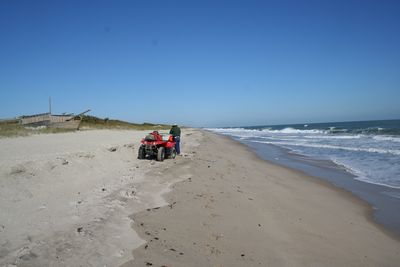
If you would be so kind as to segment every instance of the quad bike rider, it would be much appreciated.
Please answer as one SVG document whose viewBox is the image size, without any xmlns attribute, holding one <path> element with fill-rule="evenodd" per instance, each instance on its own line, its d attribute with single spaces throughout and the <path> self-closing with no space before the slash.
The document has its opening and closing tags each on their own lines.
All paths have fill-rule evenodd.
<svg viewBox="0 0 400 267">
<path fill-rule="evenodd" d="M 148 156 L 155 156 L 158 161 L 162 161 L 166 158 L 175 158 L 176 156 L 175 143 L 174 139 L 172 135 L 164 136 L 159 134 L 158 131 L 154 131 L 141 140 L 141 145 L 138 151 L 138 159 L 144 159 Z"/>
</svg>

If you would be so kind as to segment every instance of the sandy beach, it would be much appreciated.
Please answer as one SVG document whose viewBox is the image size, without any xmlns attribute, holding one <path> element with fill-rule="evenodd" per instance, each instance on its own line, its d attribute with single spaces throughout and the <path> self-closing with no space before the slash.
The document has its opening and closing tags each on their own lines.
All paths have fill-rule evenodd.
<svg viewBox="0 0 400 267">
<path fill-rule="evenodd" d="M 261 160 L 245 146 L 226 137 L 195 129 L 184 129 L 182 137 L 182 156 L 162 162 L 136 159 L 139 142 L 147 131 L 96 130 L 0 139 L 0 266 L 256 266 L 397 266 L 400 261 L 400 240 L 371 220 L 371 207 L 352 195 L 316 178 Z"/>
<path fill-rule="evenodd" d="M 159 164 L 149 160 L 139 161 L 137 157 L 137 151 L 141 138 L 149 131 L 105 130 L 93 130 L 70 133 L 34 135 L 35 136 L 0 139 L 0 266 L 118 266 L 132 258 L 131 250 L 145 243 L 131 227 L 132 221 L 129 216 L 133 213 L 152 207 L 166 204 L 161 195 L 168 191 L 168 184 L 186 178 L 175 178 L 165 183 L 156 177 L 149 179 L 146 173 L 161 168 L 170 168 L 175 162 L 169 160 Z"/>
</svg>

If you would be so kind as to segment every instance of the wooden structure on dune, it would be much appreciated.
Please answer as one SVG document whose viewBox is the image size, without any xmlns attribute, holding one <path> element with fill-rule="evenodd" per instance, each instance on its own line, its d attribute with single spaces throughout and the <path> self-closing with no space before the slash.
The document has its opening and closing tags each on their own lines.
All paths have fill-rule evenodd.
<svg viewBox="0 0 400 267">
<path fill-rule="evenodd" d="M 87 110 L 77 115 L 71 114 L 67 114 L 57 115 L 49 113 L 45 113 L 19 117 L 21 125 L 31 127 L 35 127 L 44 126 L 54 128 L 74 129 L 78 129 L 82 119 L 82 115 L 83 115 L 91 110 Z"/>
</svg>

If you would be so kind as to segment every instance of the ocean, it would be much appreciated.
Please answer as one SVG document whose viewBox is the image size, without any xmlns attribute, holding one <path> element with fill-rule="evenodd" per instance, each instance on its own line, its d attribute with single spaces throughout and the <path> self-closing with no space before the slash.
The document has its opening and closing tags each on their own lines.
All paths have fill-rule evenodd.
<svg viewBox="0 0 400 267">
<path fill-rule="evenodd" d="M 400 120 L 382 120 L 380 121 L 342 122 L 328 123 L 317 123 L 286 125 L 260 126 L 233 128 L 213 128 L 212 131 L 250 142 L 268 144 L 283 147 L 295 153 L 318 159 L 329 160 L 347 169 L 350 173 L 354 174 L 355 178 L 365 182 L 396 188 L 400 188 Z"/>
<path fill-rule="evenodd" d="M 374 209 L 374 218 L 389 229 L 400 235 L 400 120 L 379 120 L 377 121 L 366 121 L 298 124 L 242 127 L 208 128 L 207 130 L 232 137 L 253 149 L 260 157 L 281 165 L 300 170 L 311 175 L 324 179 L 339 187 L 346 189 L 371 204 Z"/>
</svg>

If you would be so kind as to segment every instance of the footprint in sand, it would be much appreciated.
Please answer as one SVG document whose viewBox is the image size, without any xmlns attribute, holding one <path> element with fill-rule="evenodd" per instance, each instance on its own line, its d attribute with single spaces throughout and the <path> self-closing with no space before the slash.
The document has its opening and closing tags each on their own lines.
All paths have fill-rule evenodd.
<svg viewBox="0 0 400 267">
<path fill-rule="evenodd" d="M 88 153 L 77 153 L 76 156 L 80 158 L 86 158 L 90 159 L 95 157 L 95 155 Z"/>
<path fill-rule="evenodd" d="M 28 251 L 30 252 L 19 257 L 21 259 L 25 261 L 29 261 L 30 260 L 38 257 L 39 256 L 31 251 Z"/>
<path fill-rule="evenodd" d="M 135 198 L 136 196 L 136 190 L 133 188 L 129 189 L 128 189 L 121 192 L 121 196 L 123 197 L 130 198 Z"/>
<path fill-rule="evenodd" d="M 217 241 L 218 240 L 222 238 L 223 236 L 223 234 L 215 233 L 213 233 L 212 232 L 211 237 Z"/>
<path fill-rule="evenodd" d="M 37 255 L 31 251 L 31 248 L 27 246 L 24 246 L 24 247 L 20 249 L 17 251 L 17 255 L 18 259 L 26 261 L 33 259 L 38 257 L 38 255 Z"/>
<path fill-rule="evenodd" d="M 190 174 L 184 174 L 179 176 L 180 180 L 186 180 L 192 177 L 192 175 Z"/>
<path fill-rule="evenodd" d="M 11 167 L 10 174 L 12 175 L 25 173 L 26 172 L 26 168 L 23 165 L 19 164 L 18 165 Z"/>
<path fill-rule="evenodd" d="M 64 158 L 58 157 L 57 160 L 59 160 L 62 165 L 67 165 L 70 163 Z"/>
<path fill-rule="evenodd" d="M 210 250 L 211 254 L 220 255 L 222 252 L 218 249 L 215 247 L 211 247 Z"/>
<path fill-rule="evenodd" d="M 45 164 L 45 168 L 49 171 L 51 171 L 57 167 L 57 164 L 56 164 L 52 162 L 48 162 Z"/>
<path fill-rule="evenodd" d="M 168 205 L 170 208 L 171 209 L 174 207 L 177 202 L 176 201 Z"/>
<path fill-rule="evenodd" d="M 135 145 L 132 143 L 128 144 L 125 144 L 124 147 L 132 149 L 134 149 Z"/>
<path fill-rule="evenodd" d="M 2 258 L 8 255 L 10 252 L 12 246 L 10 241 L 8 240 L 2 240 L 0 244 L 0 258 Z"/>
<path fill-rule="evenodd" d="M 115 147 L 111 147 L 107 149 L 109 152 L 116 152 L 118 148 L 119 147 L 113 146 Z"/>
</svg>

